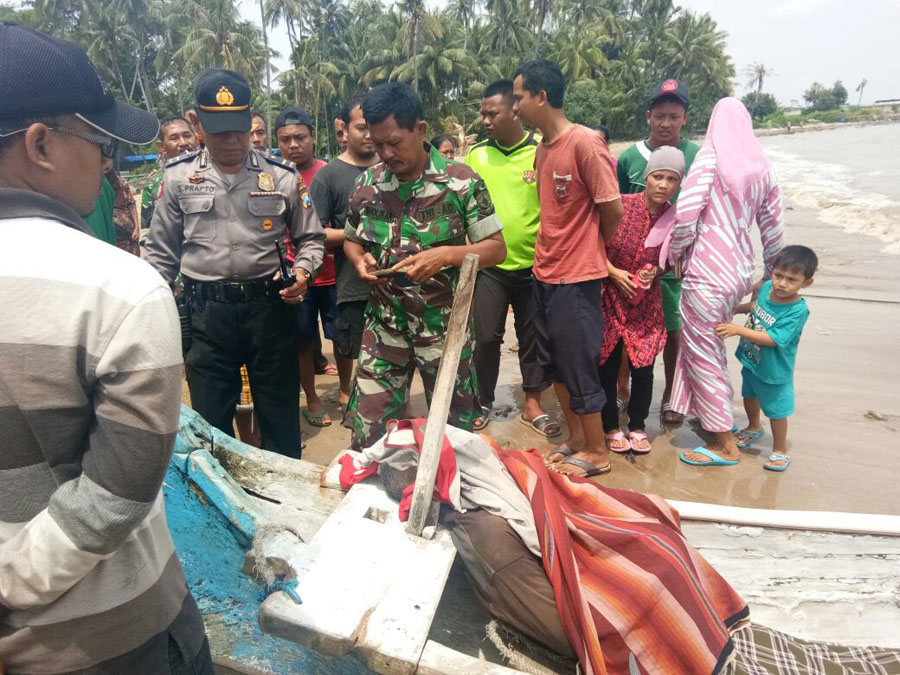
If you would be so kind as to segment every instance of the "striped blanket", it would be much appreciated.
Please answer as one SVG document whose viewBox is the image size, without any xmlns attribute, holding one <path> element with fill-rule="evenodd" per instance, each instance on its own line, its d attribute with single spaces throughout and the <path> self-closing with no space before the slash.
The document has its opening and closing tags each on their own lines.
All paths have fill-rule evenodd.
<svg viewBox="0 0 900 675">
<path fill-rule="evenodd" d="M 629 661 L 642 673 L 720 673 L 732 661 L 734 649 L 731 633 L 747 622 L 750 612 L 742 599 L 682 536 L 678 513 L 657 496 L 607 488 L 585 479 L 565 477 L 547 469 L 538 450 L 506 451 L 494 446 L 499 457 L 531 503 L 541 546 L 544 568 L 556 592 L 556 600 L 565 631 L 586 674 L 629 673 Z"/>
</svg>

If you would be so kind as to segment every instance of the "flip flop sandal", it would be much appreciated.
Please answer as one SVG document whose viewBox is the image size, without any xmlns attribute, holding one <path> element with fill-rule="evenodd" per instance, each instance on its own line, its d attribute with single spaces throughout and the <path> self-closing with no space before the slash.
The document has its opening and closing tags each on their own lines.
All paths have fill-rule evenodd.
<svg viewBox="0 0 900 675">
<path fill-rule="evenodd" d="M 548 453 L 545 457 L 545 466 L 549 466 L 563 460 L 558 460 L 554 462 L 546 463 L 546 457 L 555 454 L 561 454 L 565 459 L 575 454 L 577 451 L 564 444 L 560 444 Z"/>
<path fill-rule="evenodd" d="M 761 429 L 758 431 L 751 431 L 746 428 L 737 432 L 736 437 L 738 439 L 744 439 L 737 441 L 737 447 L 740 449 L 745 449 L 751 447 L 755 441 L 763 437 L 765 432 Z"/>
<path fill-rule="evenodd" d="M 329 376 L 337 376 L 339 373 L 337 368 L 333 363 L 328 363 L 321 374 Z"/>
<path fill-rule="evenodd" d="M 600 475 L 604 475 L 610 472 L 612 468 L 611 463 L 608 462 L 605 466 L 599 467 L 589 462 L 570 456 L 560 463 L 575 466 L 585 471 L 585 476 L 573 476 L 569 475 L 569 477 L 585 478 L 589 478 Z"/>
<path fill-rule="evenodd" d="M 785 472 L 790 465 L 791 461 L 791 457 L 780 453 L 771 453 L 769 456 L 768 461 L 763 468 L 770 471 L 779 472 Z M 783 465 L 777 465 L 771 464 L 776 461 L 785 461 Z"/>
<path fill-rule="evenodd" d="M 306 409 L 302 413 L 304 417 L 310 425 L 317 427 L 327 427 L 332 425 L 332 421 L 326 412 L 319 414 L 310 414 Z"/>
<path fill-rule="evenodd" d="M 606 433 L 605 436 L 607 448 L 611 451 L 621 454 L 626 453 L 632 449 L 632 446 L 630 441 L 621 430 L 617 430 L 617 431 Z M 624 442 L 625 446 L 613 447 L 610 443 L 610 441 L 617 441 Z"/>
<path fill-rule="evenodd" d="M 560 425 L 553 421 L 551 417 L 547 414 L 540 415 L 531 420 L 527 419 L 523 413 L 519 417 L 519 421 L 540 434 L 548 438 L 552 438 L 560 435 L 562 431 Z"/>
<path fill-rule="evenodd" d="M 682 423 L 685 419 L 684 415 L 675 411 L 669 402 L 662 404 L 661 411 L 661 418 L 663 423 L 673 425 Z"/>
<path fill-rule="evenodd" d="M 473 423 L 473 431 L 481 431 L 488 425 L 490 421 L 488 416 L 490 411 L 487 407 L 481 406 L 482 415 L 477 418 Z"/>
<path fill-rule="evenodd" d="M 630 443 L 632 451 L 637 454 L 646 454 L 650 452 L 652 448 L 649 443 L 647 435 L 643 432 L 636 431 L 632 431 L 627 434 L 627 438 Z M 648 441 L 646 449 L 637 447 L 636 443 L 641 441 Z"/>
<path fill-rule="evenodd" d="M 681 461 L 687 464 L 695 466 L 730 466 L 738 464 L 739 460 L 728 460 L 711 451 L 706 448 L 701 446 L 694 449 L 692 452 L 702 455 L 712 460 L 708 462 L 698 461 L 688 459 L 685 452 L 680 453 L 680 457 Z"/>
</svg>

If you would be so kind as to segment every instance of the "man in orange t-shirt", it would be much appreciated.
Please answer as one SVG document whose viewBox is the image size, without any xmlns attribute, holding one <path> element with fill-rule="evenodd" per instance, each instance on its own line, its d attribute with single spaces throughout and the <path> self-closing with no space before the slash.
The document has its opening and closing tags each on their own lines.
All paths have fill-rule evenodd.
<svg viewBox="0 0 900 675">
<path fill-rule="evenodd" d="M 604 474 L 611 471 L 601 417 L 605 397 L 598 372 L 602 342 L 601 280 L 607 276 L 605 242 L 611 241 L 623 214 L 616 177 L 606 144 L 595 131 L 568 121 L 563 110 L 565 80 L 558 66 L 548 60 L 534 60 L 521 65 L 514 78 L 514 110 L 524 123 L 538 128 L 544 138 L 536 150 L 535 163 L 541 212 L 534 264 L 534 325 L 538 346 L 538 358 L 551 376 L 569 428 L 569 441 L 556 447 L 547 459 L 559 473 L 587 477 Z"/>
</svg>

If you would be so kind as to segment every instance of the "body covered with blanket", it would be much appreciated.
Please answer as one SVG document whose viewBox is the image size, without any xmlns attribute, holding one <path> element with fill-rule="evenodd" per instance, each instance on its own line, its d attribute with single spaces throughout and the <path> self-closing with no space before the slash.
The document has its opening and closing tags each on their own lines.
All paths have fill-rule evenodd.
<svg viewBox="0 0 900 675">
<path fill-rule="evenodd" d="M 683 537 L 677 512 L 657 496 L 607 488 L 587 480 L 563 476 L 547 469 L 538 450 L 503 450 L 484 438 L 449 426 L 444 439 L 434 498 L 447 505 L 442 521 L 448 523 L 477 592 L 494 615 L 552 648 L 577 657 L 586 673 L 629 673 L 629 661 L 644 673 L 721 673 L 733 657 L 732 633 L 748 621 L 749 611 L 742 599 Z M 386 436 L 360 454 L 341 457 L 341 481 L 345 488 L 374 474 L 380 465 L 403 471 L 414 471 L 424 435 L 425 419 L 390 422 Z M 472 517 L 479 512 L 499 523 L 493 536 L 483 536 L 487 528 Z M 408 508 L 412 485 L 405 490 L 401 509 Z M 540 610 L 552 601 L 557 615 Z"/>
</svg>

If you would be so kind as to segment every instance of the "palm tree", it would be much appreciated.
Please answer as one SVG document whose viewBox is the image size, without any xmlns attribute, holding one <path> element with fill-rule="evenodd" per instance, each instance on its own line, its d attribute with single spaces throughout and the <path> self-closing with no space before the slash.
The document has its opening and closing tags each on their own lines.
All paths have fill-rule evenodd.
<svg viewBox="0 0 900 675">
<path fill-rule="evenodd" d="M 183 43 L 172 56 L 174 60 L 193 70 L 208 67 L 220 67 L 236 71 L 247 77 L 253 87 L 259 88 L 261 74 L 269 55 L 262 42 L 259 29 L 253 24 L 239 19 L 237 8 L 231 0 L 185 0 L 180 6 L 183 12 L 181 16 L 174 14 L 169 17 L 170 22 L 188 21 L 185 25 L 192 26 L 184 36 Z"/>
<path fill-rule="evenodd" d="M 474 24 L 476 20 L 476 13 L 475 8 L 476 4 L 476 0 L 451 0 L 446 9 L 447 15 L 454 20 L 458 22 L 468 31 Z"/>
<path fill-rule="evenodd" d="M 407 57 L 414 65 L 413 67 L 414 75 L 412 82 L 413 89 L 418 93 L 419 87 L 419 80 L 417 66 L 418 61 L 417 57 L 419 50 L 419 38 L 420 28 L 423 18 L 426 14 L 422 0 L 398 0 L 397 7 L 403 15 L 409 16 L 406 26 L 406 32 L 408 44 Z"/>
<path fill-rule="evenodd" d="M 281 21 L 285 22 L 290 47 L 293 52 L 299 38 L 299 30 L 304 14 L 304 8 L 302 0 L 264 0 L 264 22 L 273 27 Z"/>
<path fill-rule="evenodd" d="M 730 59 L 725 52 L 725 40 L 727 33 L 718 29 L 715 23 L 707 13 L 699 16 L 690 12 L 686 12 L 675 19 L 666 31 L 665 57 L 669 64 L 665 74 L 673 78 L 687 80 L 690 86 L 700 89 L 709 88 L 727 92 L 731 89 L 730 80 L 735 73 Z"/>
<path fill-rule="evenodd" d="M 862 80 L 856 88 L 855 91 L 859 93 L 858 103 L 858 107 L 862 106 L 861 105 L 861 101 L 864 90 L 868 82 L 866 78 L 863 78 Z"/>
<path fill-rule="evenodd" d="M 748 77 L 747 84 L 748 88 L 755 88 L 757 99 L 761 95 L 763 88 L 765 78 L 774 75 L 774 70 L 761 63 L 756 62 L 744 68 L 744 75 Z"/>
<path fill-rule="evenodd" d="M 430 24 L 420 52 L 412 59 L 394 68 L 390 78 L 408 82 L 414 77 L 422 77 L 428 88 L 430 101 L 434 105 L 438 104 L 442 93 L 446 92 L 455 86 L 460 88 L 462 82 L 477 71 L 478 64 L 474 56 L 463 48 L 464 40 L 463 31 L 459 29 L 459 23 L 447 26 L 439 22 Z"/>
<path fill-rule="evenodd" d="M 555 42 L 551 48 L 551 59 L 557 63 L 568 81 L 592 80 L 603 70 L 607 69 L 609 64 L 603 52 L 603 46 L 611 41 L 601 21 L 597 21 L 586 26 L 573 34 L 557 34 Z"/>
</svg>

